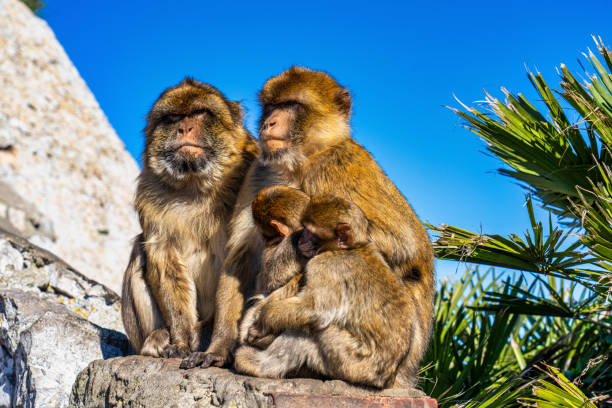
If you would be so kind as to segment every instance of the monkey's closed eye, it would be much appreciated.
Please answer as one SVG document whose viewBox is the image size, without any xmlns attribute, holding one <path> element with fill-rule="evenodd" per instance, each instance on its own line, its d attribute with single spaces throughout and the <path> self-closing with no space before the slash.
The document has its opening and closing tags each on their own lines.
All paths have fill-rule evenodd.
<svg viewBox="0 0 612 408">
<path fill-rule="evenodd" d="M 207 109 L 199 109 L 192 112 L 191 112 L 190 116 L 203 115 L 212 115 L 211 111 Z"/>
<path fill-rule="evenodd" d="M 264 243 L 266 247 L 274 246 L 279 244 L 282 241 L 283 237 L 281 236 L 275 236 L 277 237 L 269 238 L 264 237 Z"/>
<path fill-rule="evenodd" d="M 163 117 L 162 120 L 165 123 L 172 124 L 170 123 L 175 123 L 179 121 L 183 118 L 183 115 L 173 114 L 168 114 Z"/>
</svg>

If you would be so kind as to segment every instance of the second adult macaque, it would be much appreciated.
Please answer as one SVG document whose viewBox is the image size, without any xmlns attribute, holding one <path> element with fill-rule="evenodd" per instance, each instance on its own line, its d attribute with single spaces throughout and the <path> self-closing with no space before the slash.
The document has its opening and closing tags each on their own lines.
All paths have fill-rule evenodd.
<svg viewBox="0 0 612 408">
<path fill-rule="evenodd" d="M 239 337 L 239 322 L 243 315 L 245 300 L 252 294 L 254 278 L 259 273 L 262 244 L 252 219 L 250 205 L 258 190 L 274 184 L 284 184 L 298 188 L 311 197 L 333 194 L 355 203 L 363 212 L 368 221 L 368 237 L 376 246 L 395 275 L 403 280 L 405 294 L 417 304 L 414 313 L 404 324 L 409 327 L 410 355 L 404 360 L 396 386 L 411 387 L 416 385 L 416 376 L 430 336 L 433 319 L 434 263 L 433 251 L 426 230 L 407 201 L 368 152 L 352 138 L 350 126 L 351 98 L 349 92 L 326 73 L 294 67 L 266 81 L 259 95 L 262 111 L 259 129 L 259 137 L 262 153 L 245 179 L 233 218 L 228 250 L 219 283 L 213 337 L 210 345 L 203 357 L 188 366 L 225 365 Z"/>
<path fill-rule="evenodd" d="M 376 246 L 368 240 L 368 222 L 361 210 L 351 202 L 337 197 L 326 196 L 318 198 L 314 196 L 304 213 L 302 222 L 305 227 L 298 240 L 299 251 L 307 260 L 303 277 L 298 273 L 287 284 L 264 299 L 260 307 L 259 317 L 248 330 L 246 342 L 252 345 L 271 334 L 277 336 L 264 350 L 244 344 L 235 351 L 235 366 L 238 371 L 255 376 L 278 378 L 306 369 L 326 377 L 345 380 L 353 383 L 381 388 L 393 386 L 400 365 L 408 354 L 410 342 L 408 319 L 418 312 L 413 299 L 409 298 L 399 277 L 394 274 Z"/>
</svg>

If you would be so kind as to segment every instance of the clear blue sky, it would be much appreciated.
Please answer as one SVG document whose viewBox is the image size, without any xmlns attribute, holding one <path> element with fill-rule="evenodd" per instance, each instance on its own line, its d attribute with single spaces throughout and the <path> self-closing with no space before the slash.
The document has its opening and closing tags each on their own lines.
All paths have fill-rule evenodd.
<svg viewBox="0 0 612 408">
<path fill-rule="evenodd" d="M 177 1 L 171 2 L 131 0 L 127 1 L 81 2 L 48 0 L 42 13 L 129 150 L 139 160 L 143 147 L 144 117 L 161 90 L 187 76 L 215 85 L 231 99 L 242 100 L 247 111 L 247 127 L 254 132 L 259 111 L 255 95 L 266 79 L 295 64 L 327 71 L 352 92 L 354 101 L 353 136 L 371 152 L 425 222 L 434 224 L 447 223 L 473 230 L 495 233 L 522 232 L 528 226 L 523 189 L 493 171 L 501 164 L 484 153 L 484 143 L 461 126 L 461 121 L 443 105 L 458 106 L 452 94 L 469 104 L 484 99 L 484 89 L 500 98 L 500 86 L 535 98 L 524 69 L 539 69 L 551 85 L 558 86 L 556 68 L 562 61 L 577 71 L 579 54 L 594 45 L 590 34 L 601 35 L 607 45 L 612 44 L 612 0 L 593 0 L 586 3 L 563 1 L 501 1 L 351 2 L 298 1 L 271 2 Z M 453 276 L 458 265 L 448 262 L 438 262 L 439 277 Z"/>
</svg>

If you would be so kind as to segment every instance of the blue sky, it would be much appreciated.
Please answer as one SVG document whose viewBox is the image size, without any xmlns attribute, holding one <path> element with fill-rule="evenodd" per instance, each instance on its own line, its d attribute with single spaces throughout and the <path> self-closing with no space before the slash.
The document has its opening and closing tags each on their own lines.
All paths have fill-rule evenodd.
<svg viewBox="0 0 612 408">
<path fill-rule="evenodd" d="M 484 154 L 485 144 L 461 126 L 462 122 L 444 105 L 458 106 L 453 94 L 469 105 L 484 98 L 484 89 L 501 98 L 500 86 L 536 98 L 525 75 L 527 68 L 541 71 L 551 86 L 559 83 L 555 68 L 563 62 L 576 71 L 581 53 L 594 45 L 590 34 L 601 35 L 607 45 L 612 44 L 612 0 L 593 0 L 583 4 L 568 1 L 378 2 L 280 2 L 132 1 L 80 2 L 48 0 L 42 14 L 95 96 L 130 153 L 139 160 L 143 147 L 144 116 L 161 91 L 188 76 L 213 84 L 231 99 L 242 100 L 247 112 L 247 127 L 254 132 L 259 110 L 255 95 L 266 79 L 295 64 L 327 71 L 352 92 L 354 103 L 352 126 L 355 138 L 371 152 L 425 222 L 435 224 L 446 223 L 473 230 L 504 234 L 526 230 L 528 224 L 523 189 L 493 171 L 501 165 L 496 159 Z M 455 275 L 456 263 L 438 262 L 439 278 Z"/>
</svg>

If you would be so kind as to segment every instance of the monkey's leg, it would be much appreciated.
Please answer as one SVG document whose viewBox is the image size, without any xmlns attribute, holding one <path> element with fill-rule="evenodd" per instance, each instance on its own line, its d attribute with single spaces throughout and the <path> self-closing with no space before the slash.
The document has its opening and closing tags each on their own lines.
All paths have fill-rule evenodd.
<svg viewBox="0 0 612 408">
<path fill-rule="evenodd" d="M 168 323 L 170 334 L 170 343 L 163 352 L 163 357 L 176 358 L 184 357 L 190 353 L 190 343 L 192 335 L 197 328 L 197 313 L 195 284 L 179 260 L 175 252 L 170 249 L 165 251 L 158 251 L 155 257 L 149 256 L 147 260 L 147 279 L 164 319 Z"/>
<path fill-rule="evenodd" d="M 289 373 L 296 372 L 301 368 L 305 366 L 313 369 L 316 373 L 323 366 L 319 349 L 316 343 L 312 338 L 305 334 L 294 331 L 288 331 L 281 334 L 269 345 L 267 349 L 263 350 L 248 346 L 241 346 L 235 352 L 235 369 L 240 372 L 257 377 L 278 378 L 286 377 Z"/>
<path fill-rule="evenodd" d="M 144 251 L 142 247 L 142 234 L 136 237 L 128 266 L 125 271 L 122 288 L 122 297 L 121 301 L 122 311 L 122 318 L 125 330 L 129 340 L 136 353 L 142 353 L 143 344 L 154 330 L 164 327 L 165 323 L 154 299 L 150 288 L 145 279 L 145 271 L 146 259 Z M 148 351 L 149 355 L 158 356 L 153 350 L 158 349 L 152 344 Z"/>
<path fill-rule="evenodd" d="M 370 343 L 365 343 L 346 330 L 333 326 L 330 326 L 319 332 L 317 340 L 320 346 L 323 361 L 325 366 L 324 370 L 330 377 L 347 381 L 353 383 L 372 387 L 383 388 L 388 384 L 397 370 L 398 362 L 388 360 L 386 354 L 381 353 Z"/>
<path fill-rule="evenodd" d="M 261 246 L 261 239 L 256 235 L 256 231 L 252 226 L 248 237 L 249 231 L 245 232 L 248 236 L 237 238 L 237 241 L 249 243 L 247 246 L 235 247 L 230 250 L 223 267 L 217 288 L 213 334 L 211 343 L 207 350 L 189 362 L 184 361 L 183 368 L 190 368 L 200 365 L 204 367 L 214 366 L 221 367 L 226 364 L 230 351 L 236 343 L 239 337 L 239 329 L 238 325 L 243 312 L 245 296 L 253 286 L 254 279 L 259 269 L 254 269 L 259 263 L 257 254 L 260 252 L 257 245 Z"/>
</svg>

